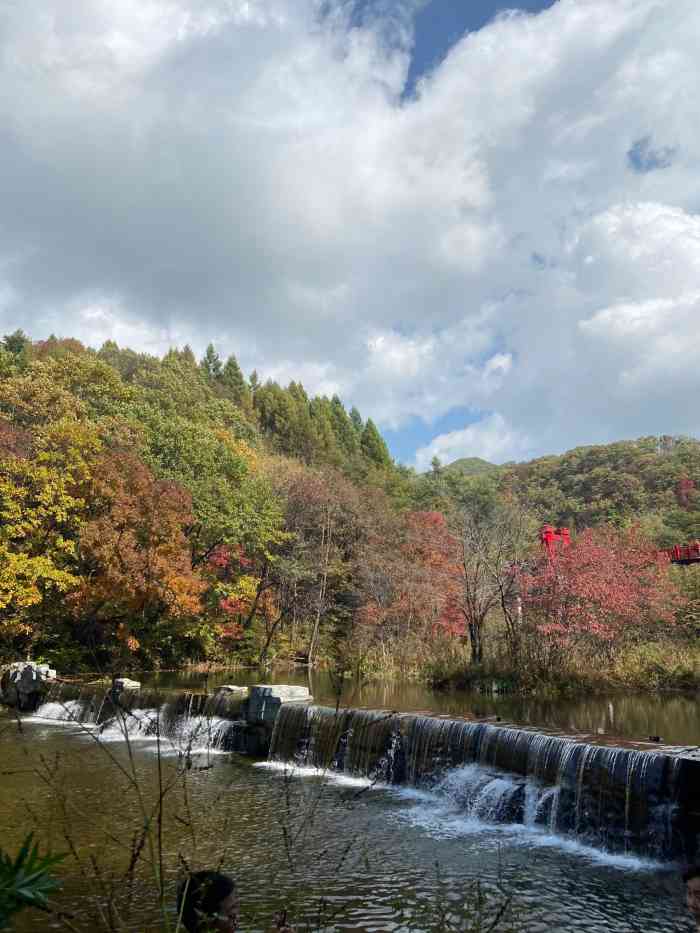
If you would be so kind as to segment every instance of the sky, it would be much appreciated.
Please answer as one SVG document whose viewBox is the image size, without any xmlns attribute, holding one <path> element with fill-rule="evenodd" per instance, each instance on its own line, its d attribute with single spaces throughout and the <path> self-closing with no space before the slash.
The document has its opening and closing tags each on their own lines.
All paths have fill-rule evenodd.
<svg viewBox="0 0 700 933">
<path fill-rule="evenodd" d="M 700 79 L 700 4 L 695 0 L 531 0 L 518 12 L 492 0 L 24 0 L 8 0 L 0 6 L 0 333 L 21 327 L 37 340 L 54 332 L 98 347 L 106 339 L 157 355 L 186 342 L 200 355 L 209 342 L 264 378 L 301 381 L 310 392 L 335 393 L 378 423 L 398 460 L 424 470 L 436 454 L 445 462 L 469 455 L 504 462 L 647 434 L 700 434 L 700 129 L 696 104 Z"/>
</svg>

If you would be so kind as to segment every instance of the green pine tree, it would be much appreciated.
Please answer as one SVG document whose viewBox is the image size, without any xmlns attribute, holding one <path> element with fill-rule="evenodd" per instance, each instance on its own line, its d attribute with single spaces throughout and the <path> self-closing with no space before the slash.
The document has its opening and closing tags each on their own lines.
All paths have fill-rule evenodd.
<svg viewBox="0 0 700 933">
<path fill-rule="evenodd" d="M 226 389 L 232 400 L 241 408 L 248 408 L 250 405 L 250 390 L 243 375 L 235 355 L 231 354 L 224 365 L 221 377 L 221 383 Z"/>
<path fill-rule="evenodd" d="M 211 382 L 217 380 L 221 377 L 223 368 L 220 357 L 216 351 L 214 346 L 211 342 L 206 349 L 205 354 L 200 363 L 200 367 L 206 376 Z"/>
<path fill-rule="evenodd" d="M 371 418 L 369 418 L 366 423 L 361 438 L 361 448 L 366 458 L 379 466 L 386 467 L 392 465 L 392 460 L 385 442 Z"/>
<path fill-rule="evenodd" d="M 354 405 L 349 412 L 349 417 L 352 424 L 358 435 L 362 434 L 364 427 L 364 423 L 360 413 Z"/>
</svg>

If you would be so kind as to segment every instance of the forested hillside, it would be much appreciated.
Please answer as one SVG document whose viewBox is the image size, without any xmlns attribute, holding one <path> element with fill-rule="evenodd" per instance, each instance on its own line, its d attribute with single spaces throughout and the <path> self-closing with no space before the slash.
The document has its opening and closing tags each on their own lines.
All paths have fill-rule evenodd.
<svg viewBox="0 0 700 933">
<path fill-rule="evenodd" d="M 700 442 L 692 438 L 663 436 L 643 438 L 604 445 L 576 448 L 560 456 L 551 456 L 500 468 L 500 488 L 508 488 L 553 522 L 579 529 L 607 522 L 617 524 L 640 520 L 650 536 L 659 544 L 670 544 L 700 537 Z"/>
<path fill-rule="evenodd" d="M 249 662 L 274 656 L 327 657 L 343 643 L 354 660 L 377 647 L 352 634 L 361 611 L 392 614 L 405 595 L 392 590 L 391 579 L 407 577 L 408 546 L 417 524 L 395 505 L 408 495 L 409 472 L 393 466 L 387 447 L 372 421 L 344 408 L 339 399 L 309 398 L 300 383 L 285 387 L 243 376 L 233 355 L 222 363 L 212 346 L 199 363 L 188 348 L 170 351 L 162 360 L 107 343 L 97 352 L 69 339 L 32 342 L 20 332 L 5 337 L 0 353 L 0 636 L 3 654 L 29 653 L 48 655 L 60 666 L 157 665 L 233 655 Z M 403 641 L 402 651 L 419 651 L 419 631 Z M 381 594 L 371 594 L 380 566 L 383 579 Z"/>
<path fill-rule="evenodd" d="M 449 465 L 445 467 L 446 471 L 450 473 L 466 475 L 474 475 L 492 472 L 499 469 L 498 466 L 483 459 L 478 457 L 468 457 L 459 459 L 450 463 Z"/>
<path fill-rule="evenodd" d="M 572 644 L 587 657 L 612 659 L 618 648 L 656 639 L 673 618 L 689 638 L 698 615 L 696 585 L 669 586 L 667 569 L 657 567 L 658 544 L 699 536 L 700 444 L 690 439 L 656 438 L 574 450 L 565 455 L 497 468 L 473 457 L 462 470 L 434 466 L 424 476 L 394 463 L 375 424 L 337 398 L 309 397 L 299 382 L 285 387 L 243 374 L 234 356 L 222 361 L 211 345 L 199 362 L 188 348 L 172 350 L 161 359 L 106 343 L 98 352 L 67 338 L 33 342 L 19 331 L 3 339 L 0 358 L 0 655 L 46 657 L 62 669 L 170 666 L 193 661 L 269 663 L 272 659 L 333 665 L 339 671 L 433 671 L 451 665 L 495 663 L 543 673 L 566 663 Z M 536 534 L 539 522 L 570 524 L 580 534 L 575 546 L 599 584 L 591 606 L 591 578 L 582 577 L 573 558 L 565 591 L 549 579 Z M 520 592 L 528 617 L 513 617 L 514 593 Z"/>
</svg>

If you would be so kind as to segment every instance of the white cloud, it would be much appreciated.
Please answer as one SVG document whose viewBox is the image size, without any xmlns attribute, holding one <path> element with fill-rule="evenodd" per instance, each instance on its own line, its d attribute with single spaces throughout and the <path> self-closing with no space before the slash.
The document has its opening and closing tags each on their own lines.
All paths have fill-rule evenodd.
<svg viewBox="0 0 700 933">
<path fill-rule="evenodd" d="M 12 3 L 0 13 L 0 324 L 43 336 L 55 330 L 96 344 L 109 337 L 157 353 L 186 340 L 200 353 L 210 340 L 265 376 L 303 379 L 311 390 L 336 391 L 385 426 L 399 427 L 415 415 L 431 423 L 455 408 L 494 413 L 453 444 L 494 444 L 491 457 L 521 456 L 525 436 L 534 453 L 640 433 L 694 431 L 700 427 L 694 406 L 673 404 L 674 392 L 700 393 L 697 310 L 700 287 L 700 138 L 694 103 L 700 78 L 700 6 L 693 0 L 561 0 L 539 16 L 509 15 L 459 41 L 408 101 L 401 98 L 410 58 L 410 2 L 389 3 L 351 29 L 344 2 L 331 2 L 323 19 L 314 0 L 46 0 L 41 5 Z M 641 173 L 629 159 L 639 144 L 664 159 L 647 158 Z"/>
<path fill-rule="evenodd" d="M 443 463 L 449 463 L 464 457 L 479 457 L 491 462 L 504 463 L 515 455 L 524 454 L 528 449 L 528 440 L 512 428 L 500 414 L 494 413 L 462 429 L 442 434 L 436 437 L 427 445 L 418 449 L 415 460 L 415 466 L 420 471 L 427 470 L 435 456 Z"/>
</svg>

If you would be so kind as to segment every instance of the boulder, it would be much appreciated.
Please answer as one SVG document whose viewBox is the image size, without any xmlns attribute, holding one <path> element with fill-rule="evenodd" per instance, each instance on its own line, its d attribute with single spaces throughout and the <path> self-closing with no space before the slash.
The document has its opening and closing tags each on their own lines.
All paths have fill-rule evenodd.
<svg viewBox="0 0 700 933">
<path fill-rule="evenodd" d="M 254 685 L 250 689 L 245 711 L 245 718 L 249 724 L 264 723 L 273 725 L 282 704 L 291 702 L 296 703 L 310 703 L 313 699 L 307 687 L 292 685 Z"/>
<path fill-rule="evenodd" d="M 23 661 L 11 664 L 4 670 L 0 679 L 0 698 L 3 703 L 22 711 L 34 711 L 41 702 L 46 693 L 48 688 L 56 679 L 56 672 L 47 664 L 39 664 L 35 662 Z"/>
<path fill-rule="evenodd" d="M 113 692 L 131 691 L 140 690 L 141 688 L 141 682 L 124 677 L 115 678 L 112 685 Z"/>
</svg>

